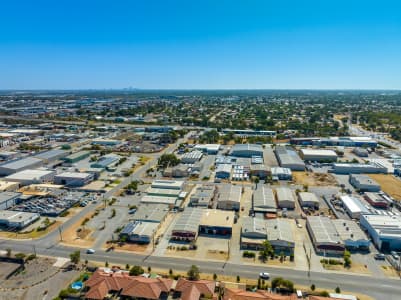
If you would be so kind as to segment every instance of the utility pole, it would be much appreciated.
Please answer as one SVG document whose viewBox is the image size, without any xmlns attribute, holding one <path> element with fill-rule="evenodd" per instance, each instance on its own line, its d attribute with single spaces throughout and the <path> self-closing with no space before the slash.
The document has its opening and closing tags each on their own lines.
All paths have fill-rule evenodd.
<svg viewBox="0 0 401 300">
<path fill-rule="evenodd" d="M 60 241 L 63 241 L 62 233 L 61 226 L 62 228 L 61 224 L 58 228 L 60 239 Z"/>
<path fill-rule="evenodd" d="M 36 258 L 37 253 L 36 252 L 36 248 L 34 244 L 32 245 L 33 247 L 33 251 Z"/>
</svg>

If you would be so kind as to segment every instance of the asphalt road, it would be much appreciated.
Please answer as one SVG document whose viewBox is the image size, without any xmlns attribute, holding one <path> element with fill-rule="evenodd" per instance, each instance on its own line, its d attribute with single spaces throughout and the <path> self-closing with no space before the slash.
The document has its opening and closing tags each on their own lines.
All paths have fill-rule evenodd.
<svg viewBox="0 0 401 300">
<path fill-rule="evenodd" d="M 202 272 L 230 275 L 235 276 L 239 275 L 243 278 L 256 278 L 261 271 L 265 271 L 270 273 L 272 277 L 280 276 L 291 280 L 300 285 L 310 286 L 312 283 L 321 288 L 334 289 L 338 286 L 344 291 L 365 293 L 377 299 L 399 300 L 401 293 L 401 285 L 399 280 L 376 278 L 374 276 L 356 275 L 351 275 L 336 273 L 329 273 L 311 272 L 309 278 L 307 272 L 282 268 L 264 267 L 249 265 L 228 263 L 212 261 L 201 261 L 192 259 L 152 256 L 147 256 L 122 252 L 112 252 L 98 251 L 94 254 L 86 254 L 85 249 L 81 249 L 81 258 L 84 260 L 114 263 L 117 264 L 124 264 L 150 266 L 153 268 L 158 268 L 186 271 L 190 265 L 195 264 L 199 266 Z M 44 247 L 39 243 L 35 242 L 35 249 L 38 254 L 56 257 L 68 257 L 76 248 L 55 245 L 51 247 Z M 0 248 L 5 249 L 9 248 L 16 252 L 32 253 L 34 251 L 32 243 L 8 240 L 10 241 L 0 241 Z"/>
</svg>

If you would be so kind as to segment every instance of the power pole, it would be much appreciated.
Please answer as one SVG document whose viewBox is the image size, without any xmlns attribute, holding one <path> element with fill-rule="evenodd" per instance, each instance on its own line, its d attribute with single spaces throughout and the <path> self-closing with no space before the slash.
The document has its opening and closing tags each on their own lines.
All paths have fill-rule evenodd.
<svg viewBox="0 0 401 300">
<path fill-rule="evenodd" d="M 36 258 L 37 253 L 36 252 L 36 248 L 34 244 L 32 245 L 33 247 L 33 251 Z"/>
<path fill-rule="evenodd" d="M 58 228 L 59 231 L 60 241 L 63 241 L 62 233 L 61 226 L 62 228 L 61 224 Z"/>
</svg>

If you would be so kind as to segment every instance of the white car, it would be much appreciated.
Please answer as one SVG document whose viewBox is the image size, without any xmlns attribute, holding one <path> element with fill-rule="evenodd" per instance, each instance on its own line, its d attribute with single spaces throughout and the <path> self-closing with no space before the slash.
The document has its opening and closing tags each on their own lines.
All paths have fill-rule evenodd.
<svg viewBox="0 0 401 300">
<path fill-rule="evenodd" d="M 86 252 L 88 254 L 94 254 L 95 252 L 95 250 L 93 249 L 87 249 Z"/>
<path fill-rule="evenodd" d="M 266 272 L 261 272 L 259 275 L 260 278 L 265 279 L 269 279 L 270 278 L 270 274 Z"/>
</svg>

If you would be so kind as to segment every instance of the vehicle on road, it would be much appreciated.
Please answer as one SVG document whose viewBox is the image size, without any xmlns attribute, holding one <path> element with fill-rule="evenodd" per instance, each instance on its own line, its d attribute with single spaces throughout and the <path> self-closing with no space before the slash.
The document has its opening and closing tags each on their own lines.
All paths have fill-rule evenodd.
<svg viewBox="0 0 401 300">
<path fill-rule="evenodd" d="M 270 274 L 267 272 L 261 272 L 259 275 L 260 278 L 263 279 L 269 279 L 270 278 Z"/>
<path fill-rule="evenodd" d="M 94 254 L 95 252 L 95 250 L 93 249 L 87 249 L 86 252 L 88 254 Z"/>
</svg>

